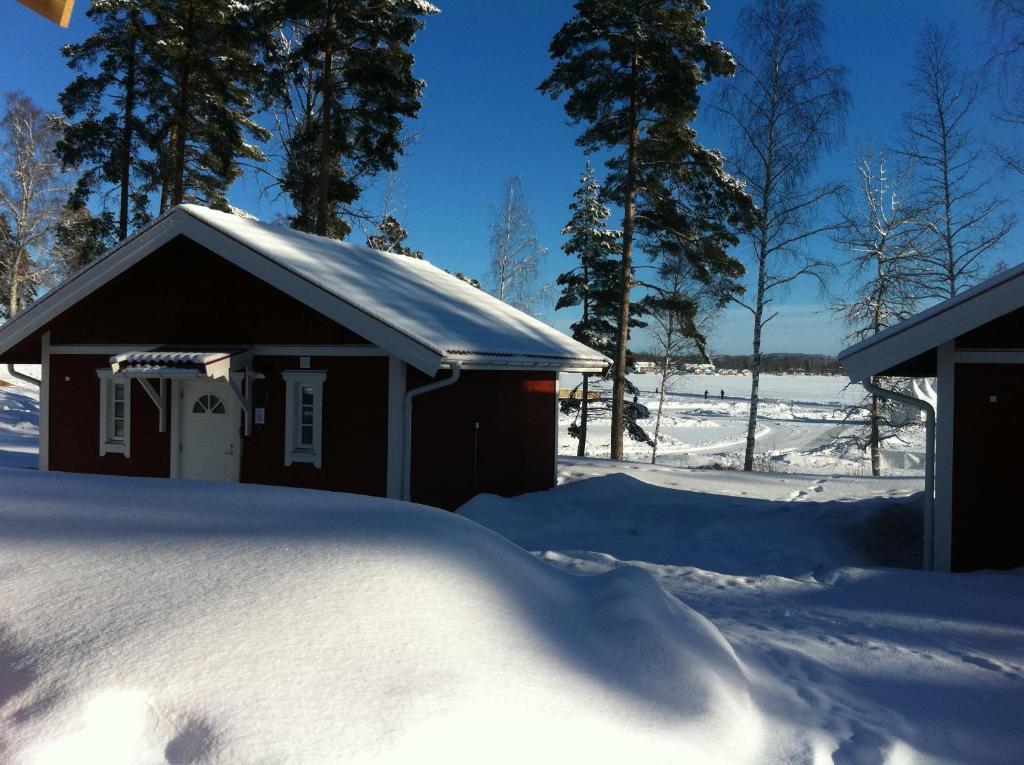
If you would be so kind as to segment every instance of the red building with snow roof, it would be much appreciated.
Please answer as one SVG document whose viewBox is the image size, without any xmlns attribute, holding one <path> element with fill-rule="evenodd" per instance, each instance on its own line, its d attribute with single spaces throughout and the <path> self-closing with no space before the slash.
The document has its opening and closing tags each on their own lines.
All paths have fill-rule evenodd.
<svg viewBox="0 0 1024 765">
<path fill-rule="evenodd" d="M 169 211 L 0 327 L 0 363 L 40 363 L 40 470 L 277 484 L 404 498 L 452 509 L 481 491 L 509 495 L 553 486 L 557 451 L 557 376 L 560 371 L 602 371 L 609 359 L 424 261 L 297 232 L 193 205 L 182 205 Z"/>
</svg>

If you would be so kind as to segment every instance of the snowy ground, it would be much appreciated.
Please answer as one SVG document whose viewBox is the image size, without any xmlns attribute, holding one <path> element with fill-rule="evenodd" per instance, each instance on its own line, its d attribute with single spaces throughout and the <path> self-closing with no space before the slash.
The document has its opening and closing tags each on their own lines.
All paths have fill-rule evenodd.
<svg viewBox="0 0 1024 765">
<path fill-rule="evenodd" d="M 761 375 L 759 423 L 757 434 L 757 469 L 770 472 L 809 472 L 829 474 L 870 475 L 870 462 L 863 453 L 845 453 L 837 446 L 836 437 L 857 427 L 843 421 L 842 407 L 859 403 L 865 392 L 858 386 L 848 386 L 848 378 L 836 376 Z M 750 377 L 735 375 L 684 375 L 669 382 L 658 445 L 658 463 L 666 465 L 735 468 L 742 465 L 749 407 Z M 907 443 L 889 442 L 884 467 L 887 474 L 913 474 L 922 472 L 919 456 L 923 453 L 923 428 L 912 429 L 907 432 Z M 660 378 L 653 374 L 640 374 L 629 377 L 641 391 L 639 401 L 650 408 L 652 417 L 640 424 L 653 436 Z M 603 457 L 609 456 L 610 425 L 606 418 L 590 422 L 587 455 Z M 561 416 L 560 453 L 575 456 L 578 442 L 568 435 L 569 416 Z M 650 462 L 651 449 L 648 445 L 626 439 L 627 459 Z M 560 377 L 560 388 L 571 388 L 579 383 L 580 376 L 565 374 Z"/>
<path fill-rule="evenodd" d="M 36 468 L 38 457 L 38 395 L 35 387 L 10 378 L 6 373 L 6 366 L 1 366 L 0 371 L 0 465 L 28 468 Z M 38 374 L 38 368 L 28 366 L 23 368 L 19 366 L 18 370 L 28 374 Z"/>
<path fill-rule="evenodd" d="M 712 622 L 735 651 L 749 681 L 752 702 L 767 721 L 759 763 L 869 763 L 1017 763 L 1024 747 L 1024 571 L 949 575 L 894 568 L 918 565 L 921 515 L 914 497 L 920 479 L 737 473 L 632 465 L 623 473 L 605 460 L 562 458 L 561 487 L 549 492 L 507 499 L 481 495 L 458 512 L 506 536 L 564 571 L 596 575 L 634 567 L 650 573 L 664 588 Z"/>
<path fill-rule="evenodd" d="M 387 500 L 269 487 L 36 473 L 34 467 L 37 416 L 32 390 L 0 386 L 0 763 L 49 763 L 452 762 L 672 762 L 833 765 L 1020 762 L 1024 739 L 1024 571 L 949 575 L 919 572 L 919 476 L 868 478 L 832 473 L 742 473 L 564 457 L 558 489 L 511 499 L 478 496 L 455 515 Z"/>
</svg>

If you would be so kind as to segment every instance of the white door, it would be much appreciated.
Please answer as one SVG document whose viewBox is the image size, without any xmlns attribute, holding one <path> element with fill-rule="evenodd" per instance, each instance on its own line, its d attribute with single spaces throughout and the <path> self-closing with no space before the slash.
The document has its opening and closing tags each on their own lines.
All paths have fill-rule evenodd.
<svg viewBox="0 0 1024 765">
<path fill-rule="evenodd" d="M 240 408 L 227 383 L 205 380 L 191 381 L 184 381 L 181 402 L 181 451 L 180 468 L 181 478 L 224 481 L 237 481 L 239 477 L 240 453 Z"/>
</svg>

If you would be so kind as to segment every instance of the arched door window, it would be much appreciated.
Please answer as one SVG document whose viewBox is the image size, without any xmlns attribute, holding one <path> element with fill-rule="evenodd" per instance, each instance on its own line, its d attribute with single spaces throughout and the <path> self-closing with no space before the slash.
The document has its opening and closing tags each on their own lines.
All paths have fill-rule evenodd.
<svg viewBox="0 0 1024 765">
<path fill-rule="evenodd" d="M 224 414 L 226 410 L 223 402 L 217 395 L 211 394 L 203 394 L 196 400 L 191 413 L 200 414 Z"/>
</svg>

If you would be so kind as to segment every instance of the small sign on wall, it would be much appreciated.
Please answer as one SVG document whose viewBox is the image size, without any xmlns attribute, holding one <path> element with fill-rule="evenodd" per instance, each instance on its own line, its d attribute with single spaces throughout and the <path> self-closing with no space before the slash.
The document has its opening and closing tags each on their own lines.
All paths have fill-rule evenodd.
<svg viewBox="0 0 1024 765">
<path fill-rule="evenodd" d="M 256 407 L 254 410 L 254 423 L 257 425 L 263 425 L 265 422 L 265 408 L 261 407 Z"/>
</svg>

